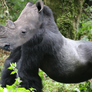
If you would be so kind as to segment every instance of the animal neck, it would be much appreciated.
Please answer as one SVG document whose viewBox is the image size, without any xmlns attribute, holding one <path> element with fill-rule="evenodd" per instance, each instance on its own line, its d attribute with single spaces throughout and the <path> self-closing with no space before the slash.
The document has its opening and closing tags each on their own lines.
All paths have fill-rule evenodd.
<svg viewBox="0 0 92 92">
<path fill-rule="evenodd" d="M 32 39 L 31 39 L 26 43 L 24 44 L 26 48 L 27 45 L 29 47 L 30 45 L 30 48 L 34 46 L 38 45 L 42 42 L 43 38 L 43 36 L 44 30 L 42 29 L 40 30 L 38 29 L 36 34 L 34 35 Z"/>
</svg>

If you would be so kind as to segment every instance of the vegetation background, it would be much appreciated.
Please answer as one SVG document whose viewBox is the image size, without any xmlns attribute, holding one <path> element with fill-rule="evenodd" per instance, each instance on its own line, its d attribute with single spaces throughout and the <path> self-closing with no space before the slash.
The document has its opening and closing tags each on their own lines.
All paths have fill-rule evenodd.
<svg viewBox="0 0 92 92">
<path fill-rule="evenodd" d="M 72 39 L 79 40 L 83 40 L 92 41 L 92 0 L 42 0 L 45 2 L 43 3 L 47 5 L 52 9 L 55 19 L 55 20 L 60 31 L 64 36 Z M 85 82 L 74 84 L 66 84 L 57 82 L 49 78 L 45 73 L 40 70 L 39 73 L 43 81 L 43 92 L 92 92 L 92 80 L 87 81 Z M 15 21 L 18 17 L 22 10 L 25 6 L 28 1 L 29 3 L 29 0 L 4 0 L 0 0 L 0 24 L 4 25 L 6 24 L 6 20 L 10 19 L 11 20 Z M 4 61 L 9 56 L 9 52 L 8 52 L 1 50 L 0 51 L 0 71 L 2 70 Z M 36 3 L 37 0 L 30 0 L 32 2 Z"/>
</svg>

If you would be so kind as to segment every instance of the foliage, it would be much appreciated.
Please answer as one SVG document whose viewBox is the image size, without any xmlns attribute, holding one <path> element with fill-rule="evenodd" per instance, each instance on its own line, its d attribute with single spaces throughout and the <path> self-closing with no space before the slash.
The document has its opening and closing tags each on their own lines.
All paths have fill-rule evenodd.
<svg viewBox="0 0 92 92">
<path fill-rule="evenodd" d="M 79 26 L 77 35 L 77 39 L 88 40 L 92 40 L 92 6 L 88 6 L 86 3 L 83 8 L 83 12 L 81 16 L 80 23 L 79 21 Z"/>
<path fill-rule="evenodd" d="M 3 0 L 1 0 L 0 3 L 0 23 L 4 24 L 3 23 L 10 17 L 9 14 L 10 16 L 6 2 Z"/>
<path fill-rule="evenodd" d="M 92 40 L 92 20 L 90 20 L 90 21 L 82 23 L 81 25 L 82 25 L 79 29 L 77 35 L 78 35 L 78 39 L 79 39 L 83 38 L 82 39 L 85 38 L 91 40 Z M 84 40 L 85 40 L 86 39 L 84 39 Z"/>
<path fill-rule="evenodd" d="M 18 88 L 20 87 L 20 83 L 23 81 L 21 81 L 19 76 L 18 75 L 18 69 L 15 67 L 17 66 L 16 63 L 11 63 L 13 64 L 9 64 L 12 65 L 7 69 L 14 70 L 10 73 L 13 74 L 17 73 L 15 74 L 17 74 L 17 78 L 15 79 L 15 83 L 12 85 L 11 86 L 7 85 L 6 84 L 6 88 L 4 88 L 0 87 L 0 92 L 31 92 L 29 91 L 34 92 L 35 92 L 36 89 L 32 88 L 29 89 L 31 90 L 27 90 L 24 88 Z"/>
<path fill-rule="evenodd" d="M 72 21 L 68 18 L 70 17 L 72 17 L 67 14 L 68 15 L 67 19 L 66 16 L 63 16 L 57 19 L 57 24 L 60 31 L 65 37 L 69 38 L 74 39 L 75 35 L 75 31 L 76 31 L 72 24 Z M 65 20 L 64 21 L 64 19 L 65 19 Z M 67 32 L 67 30 L 68 30 L 68 31 Z M 71 34 L 71 35 L 70 36 L 70 34 Z"/>
<path fill-rule="evenodd" d="M 79 84 L 79 90 L 82 92 L 92 92 L 92 86 L 90 81 L 86 81 L 86 83 L 84 85 L 83 83 Z"/>
<path fill-rule="evenodd" d="M 71 39 L 75 39 L 76 35 L 76 31 L 78 27 L 79 17 L 80 17 L 82 4 L 84 0 L 81 0 L 81 3 L 80 0 L 63 0 L 65 1 L 61 0 L 63 1 L 63 5 L 61 5 L 60 9 L 62 10 L 61 17 L 60 15 L 57 19 L 57 25 L 61 33 L 66 37 Z M 58 13 L 60 11 L 59 9 Z"/>
<path fill-rule="evenodd" d="M 11 19 L 14 21 L 16 20 L 25 6 L 28 1 L 29 3 L 29 0 L 6 0 L 6 3 L 5 0 L 1 0 L 0 3 L 0 23 L 2 23 L 3 24 L 6 20 Z M 37 0 L 30 0 L 30 2 L 36 3 Z"/>
<path fill-rule="evenodd" d="M 80 25 L 81 27 L 81 23 L 86 23 L 88 21 L 92 20 L 92 6 L 89 6 L 86 4 L 85 3 L 82 9 L 82 14 L 80 20 Z"/>
<path fill-rule="evenodd" d="M 10 15 L 12 16 L 12 20 L 15 21 L 18 17 L 21 12 L 25 6 L 27 2 L 29 2 L 29 0 L 8 0 L 6 1 L 9 8 Z M 37 0 L 30 0 L 30 2 L 31 2 L 35 3 Z"/>
</svg>

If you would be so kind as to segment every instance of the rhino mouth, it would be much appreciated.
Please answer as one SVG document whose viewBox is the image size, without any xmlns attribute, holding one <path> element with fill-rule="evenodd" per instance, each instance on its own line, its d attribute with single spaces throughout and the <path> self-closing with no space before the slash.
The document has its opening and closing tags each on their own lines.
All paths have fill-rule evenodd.
<svg viewBox="0 0 92 92">
<path fill-rule="evenodd" d="M 4 50 L 10 51 L 10 45 L 7 45 L 7 43 L 4 47 L 3 46 Z"/>
</svg>

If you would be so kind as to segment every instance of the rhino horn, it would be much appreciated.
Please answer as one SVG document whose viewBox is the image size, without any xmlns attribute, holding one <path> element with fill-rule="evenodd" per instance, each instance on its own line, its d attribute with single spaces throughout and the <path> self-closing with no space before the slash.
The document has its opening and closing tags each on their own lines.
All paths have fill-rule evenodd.
<svg viewBox="0 0 92 92">
<path fill-rule="evenodd" d="M 7 20 L 7 22 L 6 27 L 14 29 L 12 28 L 15 28 L 15 23 L 10 20 Z"/>
</svg>

